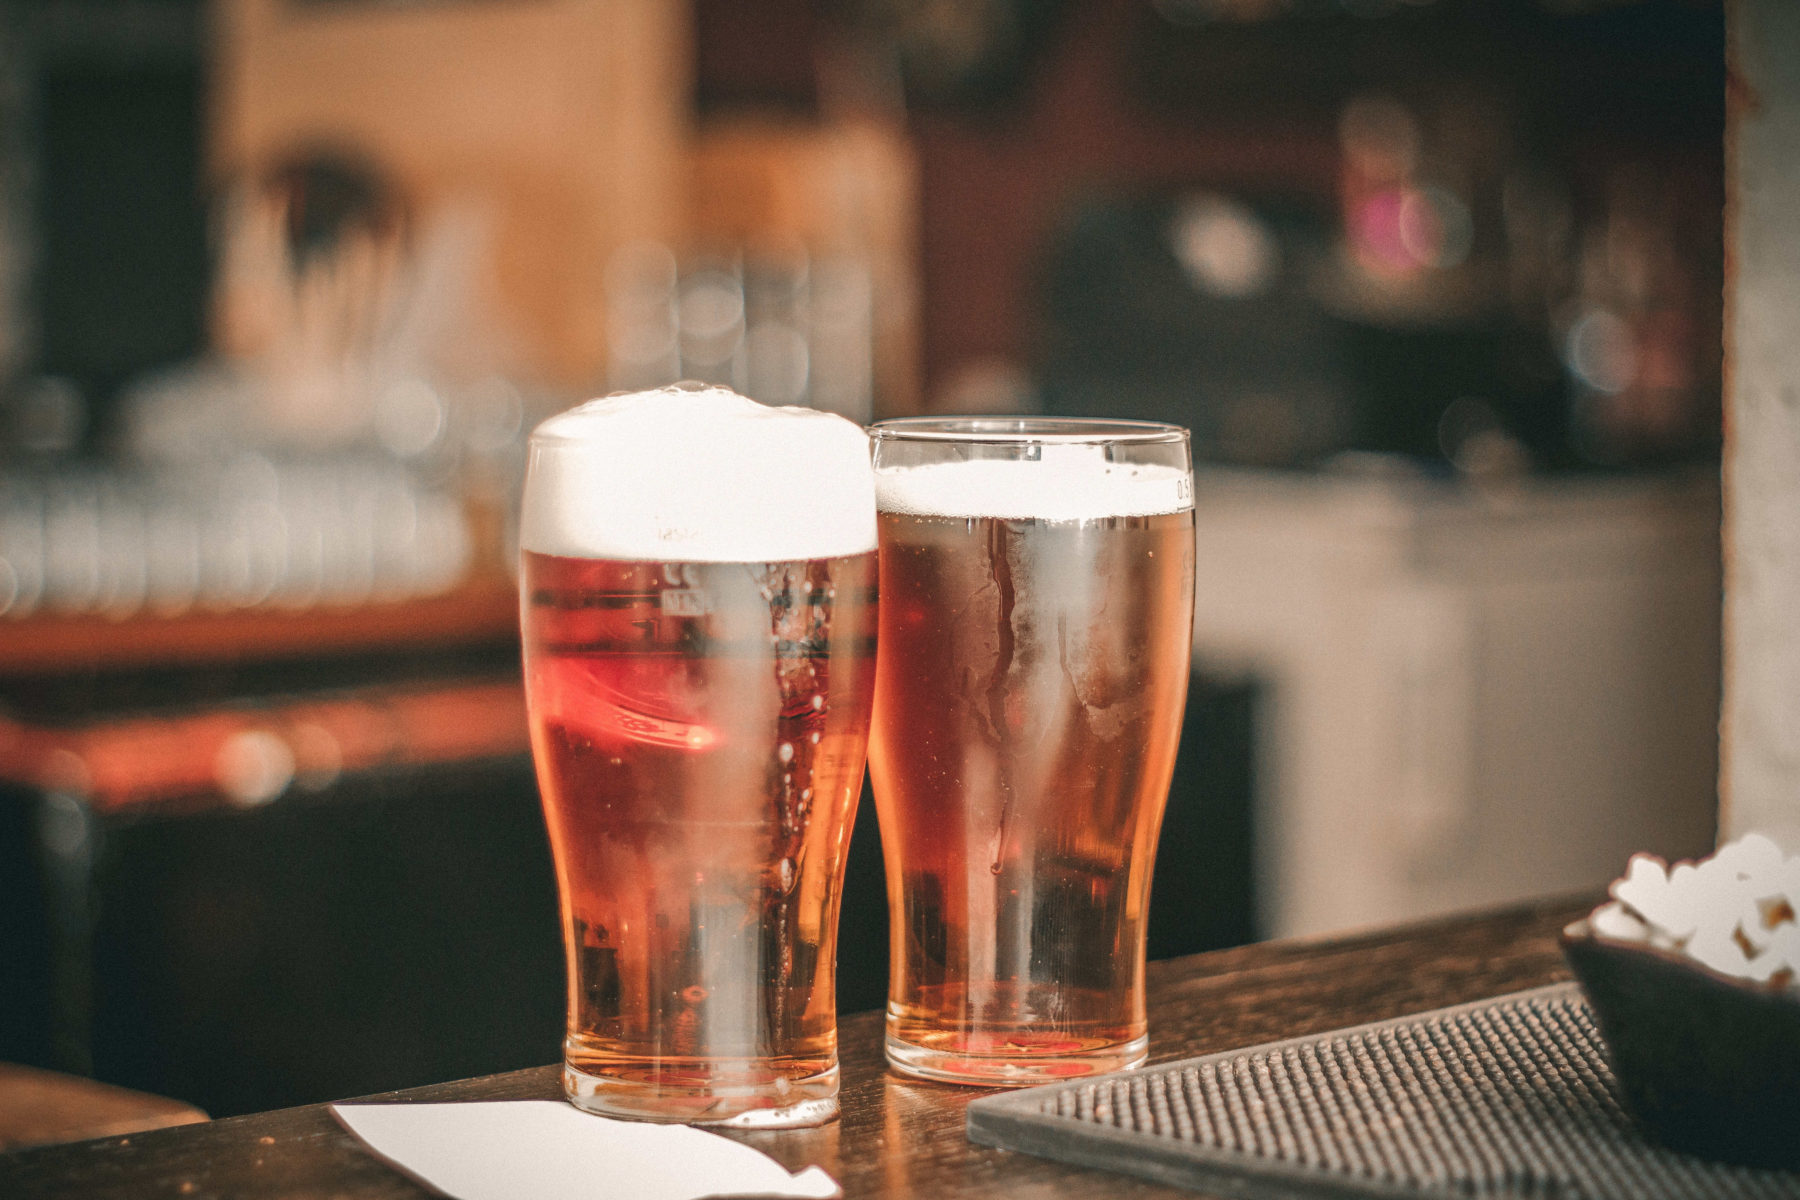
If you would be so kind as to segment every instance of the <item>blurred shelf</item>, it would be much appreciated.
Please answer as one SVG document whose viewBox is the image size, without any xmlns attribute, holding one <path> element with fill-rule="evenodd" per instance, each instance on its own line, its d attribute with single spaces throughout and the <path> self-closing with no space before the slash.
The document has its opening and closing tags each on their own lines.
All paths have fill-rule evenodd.
<svg viewBox="0 0 1800 1200">
<path fill-rule="evenodd" d="M 300 656 L 462 645 L 517 636 L 518 592 L 510 580 L 490 578 L 475 580 L 440 595 L 353 606 L 270 607 L 188 613 L 176 616 L 133 615 L 128 617 L 44 615 L 0 622 L 0 675 L 262 661 Z"/>
<path fill-rule="evenodd" d="M 75 799 L 99 814 L 153 809 L 165 813 L 260 807 L 291 793 L 323 793 L 341 779 L 371 770 L 460 764 L 524 756 L 529 749 L 523 690 L 517 677 L 407 682 L 331 693 L 266 698 L 192 710 L 103 717 L 67 724 L 46 724 L 0 716 L 0 781 Z"/>
</svg>

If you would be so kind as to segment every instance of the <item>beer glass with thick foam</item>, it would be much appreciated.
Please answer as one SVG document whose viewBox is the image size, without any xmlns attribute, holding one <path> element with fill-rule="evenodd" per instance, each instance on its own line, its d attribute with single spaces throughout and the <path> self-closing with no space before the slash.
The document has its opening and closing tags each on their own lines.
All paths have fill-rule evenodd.
<svg viewBox="0 0 1800 1200">
<path fill-rule="evenodd" d="M 1147 1052 L 1143 987 L 1147 906 L 1156 844 L 1176 753 L 1188 681 L 1194 580 L 1193 483 L 1186 430 L 1157 424 L 1095 419 L 904 419 L 873 425 L 880 549 L 880 640 L 870 764 L 887 869 L 891 933 L 886 1055 L 898 1071 L 927 1079 L 994 1086 L 1043 1082 L 1139 1065 Z"/>
<path fill-rule="evenodd" d="M 596 400 L 543 423 L 532 436 L 521 523 L 524 667 L 534 755 L 560 892 L 569 973 L 564 1088 L 574 1105 L 608 1116 L 754 1127 L 814 1124 L 836 1116 L 835 941 L 845 855 L 862 778 L 872 695 L 877 614 L 874 495 L 866 433 L 843 419 L 803 409 L 768 409 L 721 389 L 679 388 Z"/>
</svg>

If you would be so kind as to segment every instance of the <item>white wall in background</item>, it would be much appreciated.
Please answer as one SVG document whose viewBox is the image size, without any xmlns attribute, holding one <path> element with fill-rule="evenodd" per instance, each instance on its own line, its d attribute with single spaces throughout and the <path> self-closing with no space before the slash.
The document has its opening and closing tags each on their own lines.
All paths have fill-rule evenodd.
<svg viewBox="0 0 1800 1200">
<path fill-rule="evenodd" d="M 1487 490 L 1413 480 L 1202 471 L 1197 481 L 1196 667 L 1217 674 L 1245 674 L 1262 682 L 1256 727 L 1254 842 L 1259 934 L 1309 935 L 1413 919 L 1562 892 L 1601 889 L 1637 850 L 1690 858 L 1710 852 L 1715 831 L 1719 670 L 1719 492 L 1711 474 L 1531 480 Z"/>
</svg>

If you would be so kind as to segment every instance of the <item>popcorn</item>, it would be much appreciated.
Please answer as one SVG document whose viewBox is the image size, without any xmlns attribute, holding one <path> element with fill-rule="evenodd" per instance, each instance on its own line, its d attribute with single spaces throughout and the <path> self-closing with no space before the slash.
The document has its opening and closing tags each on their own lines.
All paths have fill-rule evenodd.
<svg viewBox="0 0 1800 1200">
<path fill-rule="evenodd" d="M 1800 856 L 1787 857 L 1771 839 L 1753 833 L 1719 848 L 1714 855 L 1695 864 L 1678 863 L 1671 871 L 1661 859 L 1644 853 L 1632 856 L 1625 877 L 1610 885 L 1611 903 L 1599 907 L 1589 919 L 1597 936 L 1623 941 L 1634 941 L 1682 953 L 1708 968 L 1727 975 L 1800 991 Z"/>
<path fill-rule="evenodd" d="M 1687 940 L 1682 949 L 1689 957 L 1712 969 L 1728 975 L 1748 976 L 1749 959 L 1733 936 L 1735 929 L 1728 931 L 1722 925 L 1708 924 L 1699 929 Z"/>
<path fill-rule="evenodd" d="M 1800 881 L 1800 854 L 1787 859 L 1777 877 L 1776 881 L 1781 890 L 1790 900 L 1793 907 L 1800 908 Z"/>
<path fill-rule="evenodd" d="M 1759 970 L 1766 968 L 1769 973 L 1762 978 L 1778 986 L 1788 986 L 1800 990 L 1800 922 L 1791 920 L 1774 932 L 1768 947 L 1752 965 Z"/>
<path fill-rule="evenodd" d="M 1719 848 L 1710 861 L 1715 870 L 1729 870 L 1740 881 L 1780 873 L 1786 861 L 1780 849 L 1768 838 L 1758 834 L 1752 834 Z"/>
<path fill-rule="evenodd" d="M 1647 940 L 1650 935 L 1650 927 L 1622 903 L 1614 902 L 1596 909 L 1589 919 L 1595 933 L 1602 936 L 1625 940 Z"/>
</svg>

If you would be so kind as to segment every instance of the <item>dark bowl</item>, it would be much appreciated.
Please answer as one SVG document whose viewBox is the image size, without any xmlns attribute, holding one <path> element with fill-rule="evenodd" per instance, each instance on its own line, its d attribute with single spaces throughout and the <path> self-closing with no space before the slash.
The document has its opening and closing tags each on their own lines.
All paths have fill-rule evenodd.
<svg viewBox="0 0 1800 1200">
<path fill-rule="evenodd" d="M 1595 936 L 1585 919 L 1563 931 L 1562 948 L 1594 1011 L 1626 1107 L 1649 1135 L 1672 1149 L 1743 1165 L 1800 1169 L 1800 998 L 1791 989 L 1776 989 L 1722 975 L 1676 952 Z"/>
</svg>

